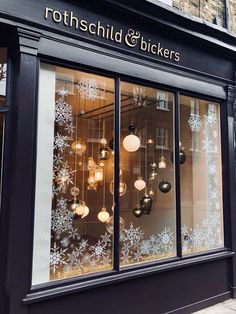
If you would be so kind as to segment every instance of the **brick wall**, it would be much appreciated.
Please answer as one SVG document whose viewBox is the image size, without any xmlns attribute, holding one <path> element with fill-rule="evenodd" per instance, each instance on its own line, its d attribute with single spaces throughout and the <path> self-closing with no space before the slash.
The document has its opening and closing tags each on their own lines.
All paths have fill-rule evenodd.
<svg viewBox="0 0 236 314">
<path fill-rule="evenodd" d="M 223 0 L 173 0 L 173 6 L 187 13 L 188 14 L 199 17 L 213 23 L 216 23 L 222 26 L 225 26 L 225 1 Z M 236 0 L 229 0 L 234 4 L 234 8 L 233 8 L 235 16 L 236 16 Z M 216 22 L 215 20 L 216 17 L 219 20 Z M 236 28 L 235 24 L 234 27 Z"/>
<path fill-rule="evenodd" d="M 229 0 L 229 15 L 230 13 L 229 27 L 230 31 L 234 32 L 235 34 L 236 32 L 236 0 Z"/>
</svg>

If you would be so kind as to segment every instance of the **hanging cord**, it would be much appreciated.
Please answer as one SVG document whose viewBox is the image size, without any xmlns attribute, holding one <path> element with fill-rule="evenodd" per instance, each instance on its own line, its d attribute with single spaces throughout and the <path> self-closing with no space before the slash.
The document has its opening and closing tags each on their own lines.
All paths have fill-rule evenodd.
<svg viewBox="0 0 236 314">
<path fill-rule="evenodd" d="M 103 174 L 104 178 L 103 189 L 103 207 L 105 207 L 106 198 L 105 191 L 105 165 L 104 163 Z"/>
<path fill-rule="evenodd" d="M 146 122 L 146 139 L 145 143 L 146 147 L 145 152 L 145 175 L 146 187 L 147 185 L 147 151 L 148 147 L 147 142 L 147 133 L 148 129 L 147 124 L 147 119 Z M 147 192 L 147 188 L 145 188 L 145 192 Z"/>
</svg>

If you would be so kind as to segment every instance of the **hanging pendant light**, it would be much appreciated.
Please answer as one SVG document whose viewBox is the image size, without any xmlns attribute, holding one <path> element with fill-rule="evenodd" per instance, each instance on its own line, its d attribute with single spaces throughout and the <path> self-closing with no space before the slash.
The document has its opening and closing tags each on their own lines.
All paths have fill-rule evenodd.
<svg viewBox="0 0 236 314">
<path fill-rule="evenodd" d="M 83 214 L 81 218 L 83 219 L 84 218 L 89 214 L 89 209 L 84 203 L 84 210 Z"/>
<path fill-rule="evenodd" d="M 171 184 L 166 180 L 164 180 L 160 182 L 159 185 L 159 190 L 164 193 L 166 193 L 170 191 L 171 189 Z"/>
<path fill-rule="evenodd" d="M 139 177 L 134 183 L 135 188 L 139 191 L 143 190 L 146 186 L 146 182 L 141 178 L 143 177 Z"/>
<path fill-rule="evenodd" d="M 97 166 L 94 173 L 94 177 L 97 182 L 99 182 L 103 181 L 103 169 L 99 166 Z"/>
<path fill-rule="evenodd" d="M 77 206 L 75 211 L 77 215 L 82 217 L 84 214 L 85 210 L 84 206 L 85 208 L 85 203 L 84 202 L 80 202 L 78 208 Z"/>
<path fill-rule="evenodd" d="M 151 188 L 149 192 L 149 195 L 154 195 L 155 194 L 153 190 L 153 188 Z"/>
<path fill-rule="evenodd" d="M 140 203 L 143 214 L 150 214 L 152 206 L 152 199 L 147 193 L 147 191 L 145 191 L 145 193 L 143 197 L 141 198 Z"/>
<path fill-rule="evenodd" d="M 71 146 L 73 152 L 81 156 L 82 156 L 82 155 L 85 151 L 86 150 L 86 146 L 84 142 L 80 139 L 79 139 L 75 141 L 74 141 Z"/>
<path fill-rule="evenodd" d="M 113 219 L 114 219 L 113 215 L 111 216 L 110 216 L 106 222 L 106 227 L 107 231 L 111 234 L 113 234 Z M 120 216 L 119 223 L 120 228 L 120 232 L 122 232 L 125 227 L 125 223 L 124 219 Z"/>
<path fill-rule="evenodd" d="M 130 152 L 134 152 L 138 150 L 140 146 L 140 141 L 139 137 L 133 134 L 135 128 L 133 124 L 130 124 L 129 128 L 127 129 L 129 130 L 131 134 L 125 137 L 123 141 L 123 146 L 126 151 Z"/>
<path fill-rule="evenodd" d="M 110 217 L 109 213 L 108 213 L 106 208 L 104 207 L 103 206 L 98 214 L 98 218 L 101 222 L 105 223 L 109 218 Z"/>
<path fill-rule="evenodd" d="M 119 195 L 122 196 L 126 193 L 127 189 L 127 187 L 126 183 L 120 180 L 119 189 Z M 113 180 L 110 182 L 109 189 L 110 192 L 113 196 L 114 192 L 114 182 Z"/>
<path fill-rule="evenodd" d="M 161 169 L 165 169 L 166 167 L 166 160 L 164 156 L 162 155 L 159 160 L 158 165 L 159 168 Z"/>
<path fill-rule="evenodd" d="M 141 208 L 140 204 L 136 204 L 138 205 L 133 209 L 133 215 L 138 218 L 140 218 L 143 214 L 142 208 Z"/>
<path fill-rule="evenodd" d="M 100 141 L 100 142 L 102 146 L 99 151 L 99 156 L 100 160 L 108 160 L 110 156 L 110 152 L 107 146 L 105 145 L 107 145 L 107 141 L 105 137 L 105 118 L 103 121 L 103 136 Z"/>
</svg>

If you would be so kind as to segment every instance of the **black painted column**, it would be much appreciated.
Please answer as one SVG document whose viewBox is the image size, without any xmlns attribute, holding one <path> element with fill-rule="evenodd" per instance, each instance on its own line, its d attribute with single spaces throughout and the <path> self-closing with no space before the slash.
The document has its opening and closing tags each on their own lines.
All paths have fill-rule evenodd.
<svg viewBox="0 0 236 314">
<path fill-rule="evenodd" d="M 228 121 L 228 137 L 229 169 L 229 190 L 227 194 L 229 195 L 229 205 L 230 209 L 229 213 L 229 217 L 227 217 L 227 212 L 225 218 L 227 219 L 225 223 L 225 230 L 227 234 L 230 231 L 231 236 L 228 243 L 231 243 L 231 250 L 236 252 L 236 191 L 236 131 L 236 90 L 235 86 L 228 86 L 228 97 L 227 101 Z M 236 255 L 234 255 L 231 260 L 231 264 L 230 270 L 231 268 L 230 277 L 230 284 L 232 291 L 232 297 L 236 299 Z"/>
<path fill-rule="evenodd" d="M 41 35 L 24 29 L 17 29 L 19 41 L 19 50 L 14 67 L 14 71 L 13 78 L 14 82 L 13 101 L 13 130 L 12 135 L 13 156 L 11 166 L 12 171 L 10 191 L 10 204 L 9 208 L 10 214 L 9 245 L 9 267 L 8 272 L 9 306 L 9 314 L 20 314 L 27 313 L 27 307 L 22 304 L 22 300 L 30 288 L 31 280 L 31 274 L 33 231 L 34 199 L 35 182 L 36 136 L 37 97 L 38 67 L 37 51 Z"/>
</svg>

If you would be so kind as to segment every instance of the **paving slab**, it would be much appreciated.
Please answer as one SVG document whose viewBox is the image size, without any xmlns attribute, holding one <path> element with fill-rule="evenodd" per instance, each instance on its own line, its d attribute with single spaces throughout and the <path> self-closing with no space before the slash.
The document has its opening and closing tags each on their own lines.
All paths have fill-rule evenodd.
<svg viewBox="0 0 236 314">
<path fill-rule="evenodd" d="M 232 299 L 228 300 L 210 307 L 204 309 L 193 313 L 194 314 L 236 314 L 236 299 Z"/>
</svg>

